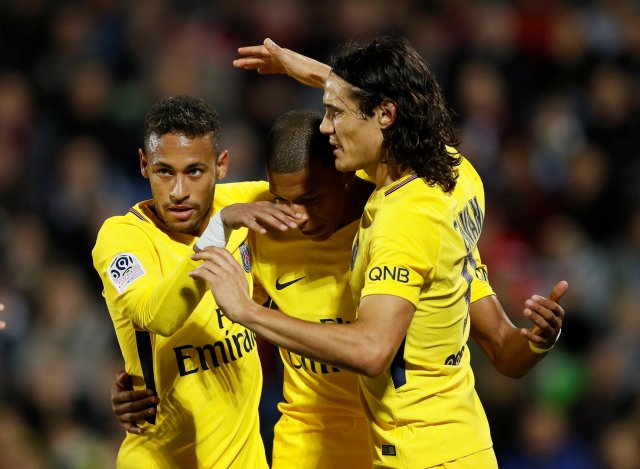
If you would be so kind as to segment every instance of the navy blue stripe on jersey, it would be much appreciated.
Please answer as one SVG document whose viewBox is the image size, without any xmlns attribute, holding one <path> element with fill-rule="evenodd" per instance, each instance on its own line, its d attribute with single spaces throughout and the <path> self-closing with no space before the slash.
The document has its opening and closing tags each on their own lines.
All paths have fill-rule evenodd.
<svg viewBox="0 0 640 469">
<path fill-rule="evenodd" d="M 390 369 L 390 375 L 396 389 L 397 389 L 406 383 L 406 364 L 404 360 L 404 352 L 406 337 L 405 337 L 402 342 L 391 364 Z"/>
<path fill-rule="evenodd" d="M 133 208 L 130 208 L 129 211 L 131 213 L 140 219 L 146 222 L 147 222 L 147 219 L 142 216 L 138 211 Z"/>
<path fill-rule="evenodd" d="M 148 331 L 135 331 L 138 355 L 146 387 L 151 390 L 157 395 L 154 375 L 153 362 L 153 353 L 150 334 Z M 145 417 L 145 420 L 152 424 L 155 424 L 156 414 Z"/>
<path fill-rule="evenodd" d="M 415 174 L 414 174 L 403 181 L 391 187 L 385 191 L 384 195 L 387 196 L 393 192 L 399 189 L 407 184 L 412 181 L 418 178 L 419 177 Z"/>
</svg>

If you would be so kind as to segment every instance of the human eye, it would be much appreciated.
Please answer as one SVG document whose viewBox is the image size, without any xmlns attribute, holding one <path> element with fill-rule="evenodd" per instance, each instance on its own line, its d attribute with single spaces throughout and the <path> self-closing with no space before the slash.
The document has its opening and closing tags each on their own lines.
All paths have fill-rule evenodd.
<svg viewBox="0 0 640 469">
<path fill-rule="evenodd" d="M 196 177 L 198 177 L 202 175 L 203 174 L 203 170 L 200 168 L 190 168 L 188 172 L 189 176 Z"/>
</svg>

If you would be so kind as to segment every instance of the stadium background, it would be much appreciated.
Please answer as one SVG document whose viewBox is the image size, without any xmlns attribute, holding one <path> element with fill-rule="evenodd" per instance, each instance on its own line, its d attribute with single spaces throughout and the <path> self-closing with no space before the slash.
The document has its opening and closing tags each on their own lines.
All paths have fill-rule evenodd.
<svg viewBox="0 0 640 469">
<path fill-rule="evenodd" d="M 503 468 L 640 468 L 640 3 L 620 0 L 527 1 L 311 0 L 141 1 L 93 0 L 82 1 L 2 0 L 0 4 L 0 301 L 6 303 L 9 328 L 0 335 L 0 468 L 112 468 L 122 432 L 110 414 L 108 391 L 122 362 L 89 254 L 98 228 L 107 216 L 120 213 L 150 194 L 136 163 L 144 113 L 161 96 L 182 93 L 203 97 L 219 110 L 223 125 L 223 143 L 231 152 L 231 180 L 262 178 L 261 151 L 266 131 L 277 114 L 296 107 L 320 107 L 321 94 L 285 78 L 265 77 L 231 68 L 237 46 L 260 43 L 267 35 L 282 45 L 326 61 L 342 41 L 398 31 L 407 36 L 433 67 L 456 114 L 463 141 L 460 150 L 474 163 L 484 178 L 488 203 L 481 248 L 496 292 L 515 323 L 522 324 L 521 305 L 530 292 L 547 292 L 556 280 L 567 279 L 571 288 L 563 302 L 568 318 L 558 347 L 530 375 L 517 381 L 500 376 L 472 346 L 478 389 L 489 416 L 497 454 Z M 269 447 L 280 391 L 280 368 L 272 347 L 262 344 L 265 379 L 262 418 L 265 442 Z"/>
</svg>

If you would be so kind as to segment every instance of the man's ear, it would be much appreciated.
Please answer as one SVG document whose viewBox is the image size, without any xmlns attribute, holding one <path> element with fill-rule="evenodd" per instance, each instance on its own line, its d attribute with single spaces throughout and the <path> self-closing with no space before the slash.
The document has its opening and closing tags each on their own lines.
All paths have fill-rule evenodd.
<svg viewBox="0 0 640 469">
<path fill-rule="evenodd" d="M 138 153 L 139 153 L 140 169 L 142 175 L 145 179 L 149 179 L 148 172 L 148 160 L 143 148 L 139 148 Z"/>
<path fill-rule="evenodd" d="M 218 157 L 216 164 L 216 180 L 223 180 L 227 173 L 229 161 L 228 150 L 223 150 Z"/>
<path fill-rule="evenodd" d="M 386 98 L 378 107 L 378 121 L 382 129 L 386 129 L 395 122 L 397 111 L 397 107 L 395 102 Z"/>
</svg>

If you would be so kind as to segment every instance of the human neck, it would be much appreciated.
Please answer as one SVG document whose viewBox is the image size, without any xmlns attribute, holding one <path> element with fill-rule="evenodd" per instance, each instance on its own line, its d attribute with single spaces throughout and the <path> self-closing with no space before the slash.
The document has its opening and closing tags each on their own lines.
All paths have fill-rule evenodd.
<svg viewBox="0 0 640 469">
<path fill-rule="evenodd" d="M 380 162 L 370 168 L 366 168 L 364 169 L 368 176 L 373 180 L 376 185 L 376 190 L 389 185 L 413 171 L 409 168 L 401 170 L 398 166 L 387 163 L 382 163 Z"/>
<path fill-rule="evenodd" d="M 347 205 L 338 228 L 339 229 L 359 219 L 362 215 L 366 203 L 374 188 L 374 186 L 369 182 L 355 176 L 352 181 L 350 181 L 345 192 L 345 198 L 351 202 Z"/>
</svg>

